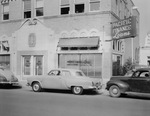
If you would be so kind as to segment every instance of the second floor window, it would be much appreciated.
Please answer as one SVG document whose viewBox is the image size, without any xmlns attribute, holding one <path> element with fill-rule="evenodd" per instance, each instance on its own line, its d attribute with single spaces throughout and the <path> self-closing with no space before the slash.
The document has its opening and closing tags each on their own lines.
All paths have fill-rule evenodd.
<svg viewBox="0 0 150 116">
<path fill-rule="evenodd" d="M 43 14 L 43 5 L 44 7 L 43 3 L 44 5 L 43 0 L 36 0 L 36 16 L 43 16 L 44 12 Z"/>
<path fill-rule="evenodd" d="M 24 18 L 31 18 L 31 0 L 24 0 Z"/>
<path fill-rule="evenodd" d="M 3 7 L 3 20 L 9 20 L 9 4 L 4 4 Z"/>
<path fill-rule="evenodd" d="M 75 4 L 75 13 L 84 13 L 84 4 Z"/>
<path fill-rule="evenodd" d="M 100 0 L 90 0 L 90 11 L 99 11 L 100 9 Z"/>
<path fill-rule="evenodd" d="M 69 14 L 70 9 L 69 4 L 69 0 L 61 0 L 61 15 L 68 14 Z"/>
</svg>

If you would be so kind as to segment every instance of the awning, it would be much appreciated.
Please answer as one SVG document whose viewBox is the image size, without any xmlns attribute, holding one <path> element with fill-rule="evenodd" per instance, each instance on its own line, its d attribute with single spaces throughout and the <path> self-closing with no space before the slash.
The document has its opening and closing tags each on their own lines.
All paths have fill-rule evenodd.
<svg viewBox="0 0 150 116">
<path fill-rule="evenodd" d="M 17 1 L 15 0 L 1 0 L 1 4 L 6 4 L 10 2 Z"/>
<path fill-rule="evenodd" d="M 99 44 L 99 37 L 92 37 L 90 38 L 86 37 L 84 38 L 60 38 L 58 45 L 58 47 L 97 47 Z"/>
</svg>

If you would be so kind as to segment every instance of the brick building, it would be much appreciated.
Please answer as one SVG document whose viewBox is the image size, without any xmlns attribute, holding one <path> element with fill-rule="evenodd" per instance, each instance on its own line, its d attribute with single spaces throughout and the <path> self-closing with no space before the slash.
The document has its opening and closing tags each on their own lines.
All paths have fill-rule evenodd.
<svg viewBox="0 0 150 116">
<path fill-rule="evenodd" d="M 136 16 L 136 30 L 138 34 L 139 28 L 139 13 L 137 9 L 133 11 L 134 3 L 130 0 L 1 0 L 0 9 L 0 64 L 11 69 L 21 80 L 34 75 L 37 76 L 47 74 L 50 69 L 59 67 L 64 68 L 74 68 L 81 69 L 87 75 L 91 77 L 98 78 L 102 78 L 107 81 L 114 73 L 113 64 L 117 63 L 122 66 L 126 60 L 130 57 L 136 61 L 138 61 L 139 35 L 137 34 L 135 38 L 112 39 L 112 23 L 118 21 L 129 18 L 131 16 Z"/>
</svg>

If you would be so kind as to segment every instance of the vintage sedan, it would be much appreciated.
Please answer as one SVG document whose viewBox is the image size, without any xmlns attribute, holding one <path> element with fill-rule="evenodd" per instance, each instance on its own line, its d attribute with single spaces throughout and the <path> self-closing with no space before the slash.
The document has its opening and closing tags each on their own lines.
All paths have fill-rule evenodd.
<svg viewBox="0 0 150 116">
<path fill-rule="evenodd" d="M 19 84 L 18 78 L 16 77 L 15 76 L 10 70 L 3 68 L 5 67 L 0 67 L 0 86 L 10 85 L 13 86 L 13 85 L 18 86 Z"/>
<path fill-rule="evenodd" d="M 34 77 L 27 78 L 27 85 L 31 86 L 33 91 L 36 92 L 38 92 L 42 90 L 43 89 L 55 89 L 68 90 L 72 90 L 73 93 L 77 95 L 79 95 L 83 93 L 83 90 L 97 90 L 101 88 L 101 81 L 100 79 L 96 79 L 85 76 L 85 75 L 81 70 L 71 69 L 53 69 L 55 70 L 51 70 L 46 76 Z"/>
<path fill-rule="evenodd" d="M 136 93 L 134 92 L 139 93 L 150 93 L 150 68 L 140 68 L 132 71 L 128 74 L 124 76 L 115 76 L 111 77 L 111 79 L 107 82 L 106 89 L 109 90 L 110 96 L 114 97 L 118 97 L 122 94 L 127 94 L 129 92 Z"/>
</svg>

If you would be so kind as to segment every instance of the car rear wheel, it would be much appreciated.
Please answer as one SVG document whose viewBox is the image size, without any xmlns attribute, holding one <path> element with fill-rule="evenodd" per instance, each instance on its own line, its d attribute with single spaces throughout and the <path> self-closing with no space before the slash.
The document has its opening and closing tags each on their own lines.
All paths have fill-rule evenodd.
<svg viewBox="0 0 150 116">
<path fill-rule="evenodd" d="M 109 89 L 109 93 L 111 97 L 119 97 L 121 94 L 121 92 L 118 86 L 116 85 L 112 85 Z"/>
<path fill-rule="evenodd" d="M 76 95 L 81 95 L 83 92 L 83 88 L 79 86 L 76 86 L 72 87 L 72 92 Z"/>
<path fill-rule="evenodd" d="M 41 87 L 40 83 L 38 82 L 34 82 L 32 85 L 32 90 L 35 92 L 40 92 L 42 88 Z"/>
</svg>

